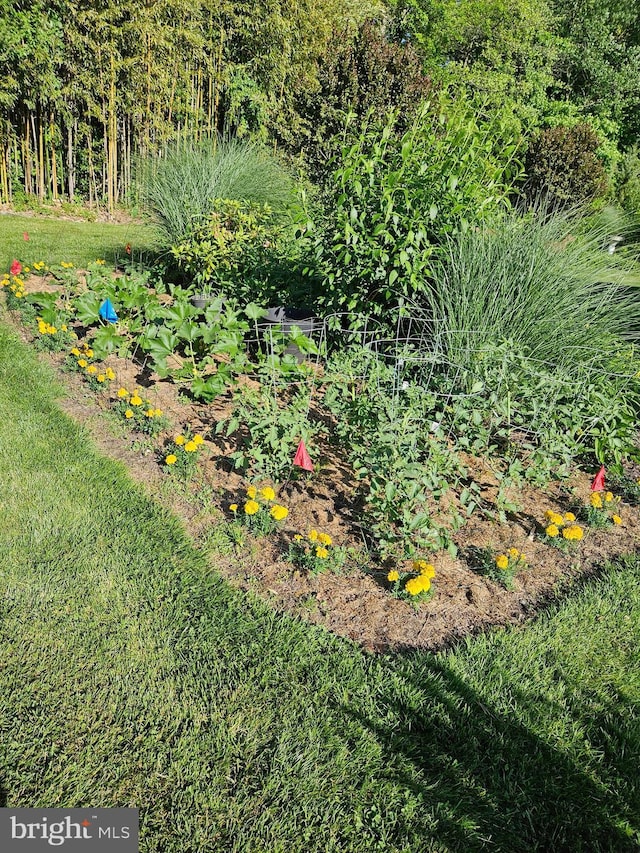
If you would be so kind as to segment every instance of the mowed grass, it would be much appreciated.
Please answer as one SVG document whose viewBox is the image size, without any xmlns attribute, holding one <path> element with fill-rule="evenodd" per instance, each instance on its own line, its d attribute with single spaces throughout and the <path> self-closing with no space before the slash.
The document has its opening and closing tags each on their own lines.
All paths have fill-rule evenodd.
<svg viewBox="0 0 640 853">
<path fill-rule="evenodd" d="M 62 220 L 35 216 L 6 214 L 0 216 L 0 271 L 6 271 L 14 259 L 28 264 L 40 261 L 51 264 L 63 261 L 71 263 L 80 268 L 99 258 L 112 265 L 129 258 L 124 248 L 129 244 L 135 260 L 157 249 L 157 231 L 153 226 L 139 223 L 108 223 Z"/>
<path fill-rule="evenodd" d="M 632 851 L 640 845 L 640 562 L 636 557 L 618 565 L 530 625 L 473 638 L 451 653 L 372 657 L 325 632 L 272 612 L 266 605 L 225 585 L 193 546 L 176 519 L 132 485 L 123 467 L 98 455 L 83 431 L 57 409 L 53 376 L 4 325 L 0 328 L 0 806 L 137 806 L 141 811 L 143 853 L 370 851 L 421 853 L 428 851 Z"/>
</svg>

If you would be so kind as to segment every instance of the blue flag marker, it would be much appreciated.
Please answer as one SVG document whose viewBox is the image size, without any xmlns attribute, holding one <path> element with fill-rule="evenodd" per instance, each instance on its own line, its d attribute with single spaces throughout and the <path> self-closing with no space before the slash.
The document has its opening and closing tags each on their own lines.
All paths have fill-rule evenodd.
<svg viewBox="0 0 640 853">
<path fill-rule="evenodd" d="M 110 323 L 117 323 L 118 318 L 113 305 L 107 297 L 100 306 L 99 311 L 99 317 L 104 320 Z"/>
</svg>

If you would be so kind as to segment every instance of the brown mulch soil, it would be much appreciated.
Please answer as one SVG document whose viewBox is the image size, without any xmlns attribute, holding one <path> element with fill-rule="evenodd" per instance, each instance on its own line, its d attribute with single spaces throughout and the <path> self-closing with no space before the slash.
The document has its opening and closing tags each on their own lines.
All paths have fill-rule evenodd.
<svg viewBox="0 0 640 853">
<path fill-rule="evenodd" d="M 211 552 L 212 564 L 230 583 L 261 595 L 273 608 L 295 615 L 376 651 L 418 648 L 434 650 L 492 626 L 522 623 L 583 578 L 598 573 L 609 559 L 635 551 L 640 537 L 640 511 L 623 501 L 617 509 L 624 522 L 619 527 L 585 531 L 585 539 L 567 555 L 540 540 L 545 509 L 564 512 L 588 500 L 592 474 L 576 472 L 569 482 L 550 484 L 544 491 L 525 486 L 513 499 L 520 511 L 508 514 L 505 524 L 476 512 L 453 537 L 458 549 L 458 558 L 440 554 L 430 558 L 436 568 L 433 599 L 416 607 L 389 594 L 385 568 L 369 560 L 359 525 L 355 479 L 347 464 L 328 451 L 318 461 L 318 473 L 290 480 L 278 490 L 278 500 L 290 509 L 281 533 L 258 542 L 249 538 L 241 548 L 222 547 L 216 533 L 229 518 L 228 504 L 242 501 L 247 482 L 232 470 L 227 457 L 230 447 L 215 436 L 215 423 L 228 413 L 228 400 L 205 405 L 187 401 L 172 383 L 147 374 L 133 361 L 109 357 L 106 362 L 117 375 L 108 392 L 97 395 L 89 390 L 80 375 L 61 371 L 64 355 L 43 355 L 58 371 L 67 392 L 61 403 L 64 410 L 88 429 L 102 452 L 126 465 L 133 479 L 177 513 L 196 542 Z M 199 482 L 185 489 L 167 488 L 167 477 L 159 467 L 157 451 L 145 439 L 115 428 L 106 411 L 119 386 L 139 391 L 171 419 L 172 430 L 155 442 L 155 447 L 188 425 L 205 436 Z M 349 547 L 356 556 L 340 574 L 327 573 L 313 577 L 298 570 L 284 558 L 293 534 L 307 532 L 312 526 L 330 534 L 335 544 Z M 514 546 L 526 554 L 529 568 L 519 573 L 509 591 L 473 569 L 475 553 L 485 546 L 501 552 Z M 466 459 L 488 506 L 495 496 L 496 479 L 481 459 Z M 43 289 L 41 278 L 27 283 L 27 290 Z M 12 318 L 25 341 L 33 337 Z"/>
</svg>

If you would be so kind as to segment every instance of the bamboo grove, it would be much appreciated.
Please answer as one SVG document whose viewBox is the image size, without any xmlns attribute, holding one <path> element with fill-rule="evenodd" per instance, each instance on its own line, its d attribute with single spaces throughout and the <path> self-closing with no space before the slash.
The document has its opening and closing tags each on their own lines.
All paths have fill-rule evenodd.
<svg viewBox="0 0 640 853">
<path fill-rule="evenodd" d="M 17 201 L 19 196 L 84 201 L 111 209 L 132 200 L 136 161 L 222 132 L 241 137 L 251 136 L 300 154 L 300 139 L 315 137 L 316 150 L 306 157 L 321 168 L 335 147 L 323 143 L 341 138 L 346 113 L 364 114 L 371 107 L 405 109 L 433 84 L 455 92 L 465 89 L 517 120 L 523 137 L 533 139 L 538 130 L 587 122 L 600 139 L 599 157 L 613 176 L 617 161 L 631 151 L 631 176 L 640 188 L 640 158 L 636 155 L 640 126 L 640 17 L 634 0 L 458 0 L 113 0 L 0 0 L 0 202 Z M 363 39 L 360 57 L 345 54 L 373 21 L 380 35 Z"/>
<path fill-rule="evenodd" d="M 10 202 L 15 192 L 46 198 L 105 202 L 110 210 L 126 197 L 132 186 L 133 165 L 140 154 L 160 153 L 169 142 L 193 141 L 226 128 L 240 135 L 259 132 L 265 125 L 265 114 L 274 115 L 285 105 L 292 87 L 303 85 L 333 29 L 375 12 L 376 3 L 303 0 L 279 4 L 263 0 L 250 4 L 215 0 L 132 0 L 124 3 L 113 0 L 0 0 L 0 200 Z"/>
</svg>

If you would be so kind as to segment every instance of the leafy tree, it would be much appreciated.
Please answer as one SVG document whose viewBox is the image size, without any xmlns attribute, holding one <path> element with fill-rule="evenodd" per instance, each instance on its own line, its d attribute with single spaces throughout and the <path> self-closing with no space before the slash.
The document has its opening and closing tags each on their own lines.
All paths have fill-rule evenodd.
<svg viewBox="0 0 640 853">
<path fill-rule="evenodd" d="M 636 0 L 551 0 L 557 19 L 558 32 L 562 37 L 563 47 L 557 68 L 558 77 L 566 85 L 571 98 L 587 113 L 617 124 L 620 141 L 625 147 L 634 143 L 640 134 L 640 90 L 638 83 L 640 76 L 640 17 Z"/>
<path fill-rule="evenodd" d="M 557 38 L 553 28 L 553 16 L 546 0 L 412 0 L 395 0 L 391 5 L 395 38 L 415 43 L 423 58 L 425 68 L 434 80 L 450 87 L 452 91 L 462 90 L 482 95 L 484 100 L 500 105 L 509 100 L 525 129 L 537 126 L 547 103 L 548 91 L 554 87 L 553 70 L 558 48 Z"/>
<path fill-rule="evenodd" d="M 348 121 L 355 126 L 366 116 L 382 119 L 394 108 L 397 112 L 395 126 L 397 133 L 405 129 L 412 113 L 431 90 L 430 80 L 423 74 L 419 56 L 410 45 L 400 45 L 388 42 L 383 27 L 369 20 L 358 31 L 355 39 L 350 40 L 344 30 L 335 32 L 318 64 L 318 85 L 313 89 L 300 92 L 294 100 L 294 107 L 302 122 L 294 134 L 285 135 L 285 128 L 280 129 L 280 136 L 289 143 L 290 150 L 303 153 L 312 176 L 321 181 L 327 177 L 331 163 L 344 141 Z"/>
</svg>

